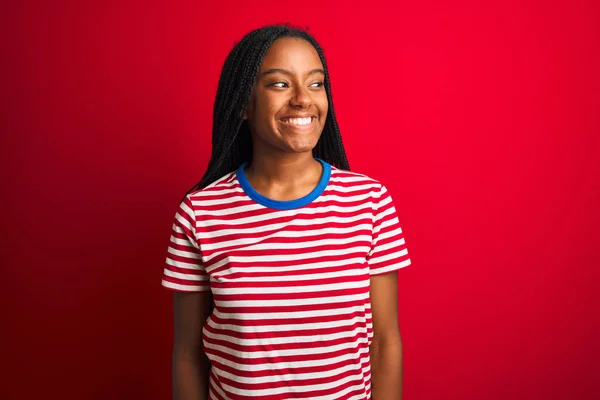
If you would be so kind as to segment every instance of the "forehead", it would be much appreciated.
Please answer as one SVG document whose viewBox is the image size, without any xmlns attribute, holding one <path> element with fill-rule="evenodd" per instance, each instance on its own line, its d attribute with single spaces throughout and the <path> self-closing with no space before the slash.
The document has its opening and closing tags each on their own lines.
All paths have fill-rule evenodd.
<svg viewBox="0 0 600 400">
<path fill-rule="evenodd" d="M 318 68 L 324 69 L 316 49 L 309 42 L 300 38 L 290 37 L 286 37 L 275 40 L 270 47 L 264 57 L 259 70 L 260 72 L 272 68 L 279 68 L 294 71 L 310 70 Z"/>
</svg>

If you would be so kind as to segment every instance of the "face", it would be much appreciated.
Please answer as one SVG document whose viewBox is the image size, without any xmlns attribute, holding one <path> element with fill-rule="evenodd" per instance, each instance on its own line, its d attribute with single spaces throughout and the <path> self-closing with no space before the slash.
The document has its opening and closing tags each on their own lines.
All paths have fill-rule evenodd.
<svg viewBox="0 0 600 400">
<path fill-rule="evenodd" d="M 300 153 L 311 151 L 316 145 L 324 127 L 328 109 L 328 100 L 324 85 L 325 78 L 323 65 L 315 48 L 308 42 L 299 38 L 280 38 L 273 42 L 262 62 L 253 88 L 250 102 L 244 119 L 248 120 L 254 143 L 255 152 L 264 150 Z"/>
</svg>

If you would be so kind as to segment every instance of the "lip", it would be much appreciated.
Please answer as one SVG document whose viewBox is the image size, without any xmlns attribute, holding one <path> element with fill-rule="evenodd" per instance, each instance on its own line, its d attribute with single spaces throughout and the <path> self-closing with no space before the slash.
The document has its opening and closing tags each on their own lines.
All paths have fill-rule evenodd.
<svg viewBox="0 0 600 400">
<path fill-rule="evenodd" d="M 285 115 L 279 119 L 298 118 L 307 118 L 309 117 L 316 118 L 318 117 L 314 114 L 306 113 L 301 113 L 297 114 L 291 114 Z"/>
<path fill-rule="evenodd" d="M 317 117 L 313 114 L 295 114 L 293 115 L 287 115 L 280 118 L 281 120 L 295 118 L 305 118 L 312 117 L 310 118 L 315 118 Z"/>
</svg>

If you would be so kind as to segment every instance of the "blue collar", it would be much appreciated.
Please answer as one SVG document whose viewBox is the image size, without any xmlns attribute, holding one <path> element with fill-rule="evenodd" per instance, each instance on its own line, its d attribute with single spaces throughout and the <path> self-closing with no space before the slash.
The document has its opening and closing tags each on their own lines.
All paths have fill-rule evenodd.
<svg viewBox="0 0 600 400">
<path fill-rule="evenodd" d="M 254 201 L 266 207 L 282 210 L 288 210 L 303 207 L 309 204 L 320 196 L 326 188 L 329 182 L 331 174 L 331 165 L 321 159 L 315 158 L 323 165 L 323 172 L 320 180 L 317 186 L 310 193 L 303 197 L 298 199 L 285 201 L 274 200 L 266 197 L 257 192 L 250 184 L 245 174 L 244 169 L 247 165 L 247 162 L 241 165 L 236 172 L 237 179 L 245 193 Z"/>
</svg>

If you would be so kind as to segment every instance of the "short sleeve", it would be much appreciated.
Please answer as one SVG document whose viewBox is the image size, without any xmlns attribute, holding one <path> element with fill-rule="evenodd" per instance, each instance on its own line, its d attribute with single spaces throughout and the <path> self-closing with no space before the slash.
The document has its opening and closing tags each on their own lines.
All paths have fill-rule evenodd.
<svg viewBox="0 0 600 400">
<path fill-rule="evenodd" d="M 196 221 L 192 203 L 188 194 L 180 204 L 172 228 L 162 280 L 162 285 L 167 288 L 177 291 L 186 292 L 198 292 L 210 290 L 208 276 L 201 261 L 201 254 L 199 245 L 195 235 Z"/>
<path fill-rule="evenodd" d="M 375 205 L 373 225 L 372 246 L 367 258 L 371 276 L 395 271 L 411 264 L 403 233 L 399 221 L 392 197 L 385 186 L 381 185 L 375 200 Z"/>
</svg>

